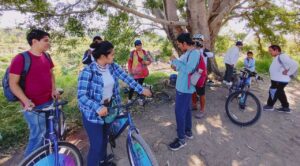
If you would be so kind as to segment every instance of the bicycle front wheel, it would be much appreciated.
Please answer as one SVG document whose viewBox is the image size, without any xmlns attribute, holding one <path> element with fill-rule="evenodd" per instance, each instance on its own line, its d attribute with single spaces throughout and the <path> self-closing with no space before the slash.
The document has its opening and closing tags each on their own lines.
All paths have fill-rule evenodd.
<svg viewBox="0 0 300 166">
<path fill-rule="evenodd" d="M 158 166 L 158 163 L 152 151 L 148 145 L 140 135 L 135 132 L 133 132 L 130 138 L 131 139 L 127 139 L 127 150 L 129 161 L 131 166 Z"/>
<path fill-rule="evenodd" d="M 226 111 L 226 113 L 231 121 L 236 124 L 242 126 L 248 126 L 254 124 L 259 118 L 261 114 L 261 105 L 259 101 L 256 96 L 252 93 L 248 91 L 237 91 L 233 93 L 227 98 L 227 99 L 225 107 Z"/>
<path fill-rule="evenodd" d="M 30 155 L 23 160 L 19 165 L 20 166 L 55 166 L 55 158 L 54 147 L 52 147 L 48 144 L 41 147 L 35 151 Z M 66 142 L 58 142 L 58 150 L 59 166 L 82 166 L 83 164 L 83 160 L 80 152 L 76 146 L 70 143 Z"/>
</svg>

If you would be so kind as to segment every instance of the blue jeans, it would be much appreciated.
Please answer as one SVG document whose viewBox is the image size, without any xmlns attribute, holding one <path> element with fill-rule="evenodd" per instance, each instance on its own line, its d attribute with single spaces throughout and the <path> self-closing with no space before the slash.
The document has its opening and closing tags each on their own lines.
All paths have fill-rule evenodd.
<svg viewBox="0 0 300 166">
<path fill-rule="evenodd" d="M 108 136 L 108 129 L 107 125 L 105 125 L 93 123 L 87 120 L 83 114 L 82 115 L 83 122 L 84 128 L 85 128 L 89 138 L 89 141 L 90 145 L 88 154 L 87 159 L 87 165 L 90 166 L 97 166 L 102 162 L 105 160 L 107 152 Z"/>
<path fill-rule="evenodd" d="M 176 91 L 176 97 L 175 110 L 177 129 L 177 135 L 180 140 L 183 141 L 185 140 L 185 133 L 187 132 L 191 132 L 192 130 L 192 122 L 191 109 L 190 104 L 191 106 L 191 100 L 192 94 L 187 93 L 183 93 Z"/>
<path fill-rule="evenodd" d="M 44 137 L 46 133 L 46 122 L 45 115 L 44 113 L 40 113 L 34 112 L 25 111 L 23 114 L 26 121 L 28 125 L 29 131 L 30 129 L 29 139 L 24 155 L 24 157 L 26 157 L 34 151 L 43 145 L 44 139 Z M 40 108 L 40 109 L 44 108 L 48 106 L 53 102 L 51 101 L 50 101 L 43 104 L 37 106 L 34 108 Z"/>
<path fill-rule="evenodd" d="M 245 82 L 247 86 L 248 84 L 250 87 L 251 83 L 251 77 L 250 77 L 248 78 L 247 78 Z"/>
</svg>

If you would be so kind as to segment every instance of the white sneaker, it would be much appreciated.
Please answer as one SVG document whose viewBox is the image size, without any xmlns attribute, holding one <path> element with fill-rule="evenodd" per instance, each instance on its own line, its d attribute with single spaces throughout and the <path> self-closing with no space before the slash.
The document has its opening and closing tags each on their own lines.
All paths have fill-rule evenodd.
<svg viewBox="0 0 300 166">
<path fill-rule="evenodd" d="M 227 84 L 228 82 L 225 80 L 222 81 L 223 84 Z"/>
<path fill-rule="evenodd" d="M 232 82 L 227 82 L 226 85 L 228 86 L 232 86 Z"/>
</svg>

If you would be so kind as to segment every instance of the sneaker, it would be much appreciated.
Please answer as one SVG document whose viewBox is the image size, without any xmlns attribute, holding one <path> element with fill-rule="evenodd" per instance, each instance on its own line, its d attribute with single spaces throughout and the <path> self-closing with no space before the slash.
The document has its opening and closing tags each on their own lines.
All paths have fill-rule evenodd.
<svg viewBox="0 0 300 166">
<path fill-rule="evenodd" d="M 192 110 L 195 111 L 197 110 L 197 106 L 192 106 Z"/>
<path fill-rule="evenodd" d="M 291 113 L 291 109 L 287 107 L 280 107 L 282 108 L 277 108 L 276 111 L 281 112 L 287 113 Z"/>
<path fill-rule="evenodd" d="M 193 139 L 193 135 L 191 131 L 187 131 L 186 130 L 185 137 L 189 139 Z"/>
<path fill-rule="evenodd" d="M 107 163 L 112 162 L 114 158 L 114 154 L 110 153 L 112 154 L 107 155 L 105 161 Z"/>
<path fill-rule="evenodd" d="M 205 113 L 201 111 L 197 113 L 196 112 L 195 118 L 200 119 L 204 117 L 205 115 Z"/>
<path fill-rule="evenodd" d="M 186 145 L 186 142 L 184 141 L 182 141 L 177 138 L 173 141 L 173 142 L 169 144 L 169 149 L 173 151 L 176 151 L 182 148 Z"/>
<path fill-rule="evenodd" d="M 271 106 L 265 105 L 264 107 L 263 105 L 263 110 L 266 111 L 274 111 L 274 110 L 273 106 Z"/>
<path fill-rule="evenodd" d="M 105 162 L 101 164 L 99 165 L 101 166 L 118 166 L 113 162 Z"/>
<path fill-rule="evenodd" d="M 226 85 L 228 86 L 232 86 L 233 83 L 231 82 L 227 82 Z"/>
<path fill-rule="evenodd" d="M 223 84 L 227 84 L 228 82 L 225 80 L 222 81 Z"/>
</svg>

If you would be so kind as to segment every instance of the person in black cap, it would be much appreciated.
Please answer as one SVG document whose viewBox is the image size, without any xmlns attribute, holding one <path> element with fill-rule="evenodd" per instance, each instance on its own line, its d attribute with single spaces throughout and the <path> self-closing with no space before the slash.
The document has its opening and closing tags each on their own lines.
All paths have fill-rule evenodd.
<svg viewBox="0 0 300 166">
<path fill-rule="evenodd" d="M 151 64 L 152 61 L 150 56 L 149 53 L 142 48 L 142 44 L 141 40 L 137 40 L 134 42 L 135 48 L 135 50 L 131 51 L 129 60 L 128 61 L 128 71 L 130 75 L 132 75 L 136 82 L 137 81 L 141 86 L 143 83 L 145 78 L 149 75 L 149 71 L 147 67 L 147 66 Z M 134 89 L 130 89 L 128 99 L 128 103 L 130 103 L 133 96 Z"/>
<path fill-rule="evenodd" d="M 83 64 L 87 64 L 87 65 L 94 61 L 94 59 L 92 55 L 92 51 L 94 50 L 94 45 L 102 42 L 103 41 L 101 37 L 99 36 L 95 36 L 93 39 L 93 41 L 90 45 L 90 49 L 86 50 L 83 56 L 82 62 Z"/>
<path fill-rule="evenodd" d="M 226 53 L 224 59 L 224 61 L 226 69 L 223 81 L 223 83 L 229 86 L 233 85 L 232 84 L 231 80 L 233 73 L 234 68 L 236 65 L 239 57 L 240 51 L 243 46 L 243 45 L 242 41 L 237 41 L 235 46 L 231 47 Z"/>
</svg>

